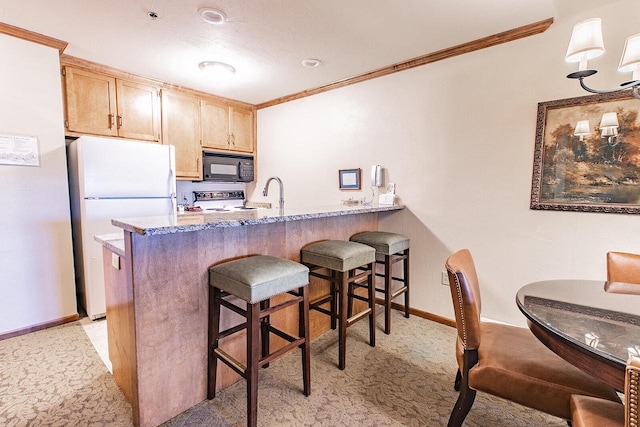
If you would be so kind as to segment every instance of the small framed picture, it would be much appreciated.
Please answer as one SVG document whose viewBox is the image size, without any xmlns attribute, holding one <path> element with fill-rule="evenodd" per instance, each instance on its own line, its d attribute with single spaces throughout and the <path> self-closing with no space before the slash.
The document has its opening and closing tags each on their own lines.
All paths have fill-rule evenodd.
<svg viewBox="0 0 640 427">
<path fill-rule="evenodd" d="M 339 189 L 344 190 L 357 190 L 361 189 L 361 171 L 358 167 L 357 169 L 347 169 L 339 170 Z"/>
</svg>

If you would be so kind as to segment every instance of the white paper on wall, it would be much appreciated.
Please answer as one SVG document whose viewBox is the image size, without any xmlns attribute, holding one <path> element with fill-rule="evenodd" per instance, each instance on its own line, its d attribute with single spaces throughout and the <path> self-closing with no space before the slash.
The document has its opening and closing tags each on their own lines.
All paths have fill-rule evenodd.
<svg viewBox="0 0 640 427">
<path fill-rule="evenodd" d="M 0 164 L 27 166 L 40 166 L 40 159 L 38 143 L 38 138 L 35 136 L 12 134 L 4 133 L 0 133 Z"/>
</svg>

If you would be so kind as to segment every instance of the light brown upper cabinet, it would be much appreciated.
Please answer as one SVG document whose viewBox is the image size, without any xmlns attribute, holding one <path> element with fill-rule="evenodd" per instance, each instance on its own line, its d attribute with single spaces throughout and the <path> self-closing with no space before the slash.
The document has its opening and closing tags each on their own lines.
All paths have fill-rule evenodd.
<svg viewBox="0 0 640 427">
<path fill-rule="evenodd" d="M 89 134 L 118 137 L 151 141 L 160 141 L 160 113 L 159 92 L 157 86 L 112 77 L 105 74 L 72 67 L 66 66 L 63 69 L 65 83 L 66 105 L 66 117 L 65 126 L 68 134 Z"/>
<path fill-rule="evenodd" d="M 251 108 L 232 105 L 213 99 L 201 99 L 202 147 L 206 149 L 219 150 L 227 150 L 248 153 L 254 153 L 254 112 Z"/>
<path fill-rule="evenodd" d="M 162 89 L 162 124 L 163 144 L 175 146 L 176 174 L 178 179 L 193 180 L 202 180 L 202 148 L 200 142 L 200 98 L 181 92 Z"/>
</svg>

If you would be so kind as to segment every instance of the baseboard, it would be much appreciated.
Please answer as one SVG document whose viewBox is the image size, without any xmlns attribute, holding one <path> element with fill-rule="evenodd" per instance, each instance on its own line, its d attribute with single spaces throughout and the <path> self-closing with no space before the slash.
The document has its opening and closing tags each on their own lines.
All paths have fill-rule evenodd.
<svg viewBox="0 0 640 427">
<path fill-rule="evenodd" d="M 79 314 L 73 314 L 75 315 L 67 316 L 62 318 L 47 322 L 8 332 L 0 334 L 0 341 L 6 339 L 18 336 L 27 334 L 33 332 L 68 323 L 79 320 Z"/>
<path fill-rule="evenodd" d="M 456 324 L 455 320 L 424 311 L 413 308 L 410 307 L 409 311 L 411 315 L 414 315 L 418 317 L 448 326 L 456 328 Z M 400 311 L 404 311 L 404 307 L 401 303 L 392 302 L 392 308 Z M 384 304 L 384 300 L 376 297 L 376 304 Z"/>
</svg>

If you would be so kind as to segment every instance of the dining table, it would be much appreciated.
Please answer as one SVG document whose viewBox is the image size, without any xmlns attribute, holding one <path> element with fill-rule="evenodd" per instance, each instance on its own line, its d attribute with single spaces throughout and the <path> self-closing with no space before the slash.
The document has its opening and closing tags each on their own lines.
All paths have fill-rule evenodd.
<svg viewBox="0 0 640 427">
<path fill-rule="evenodd" d="M 527 284 L 518 291 L 516 298 L 517 306 L 527 319 L 528 326 L 534 335 L 550 349 L 568 362 L 608 384 L 620 391 L 624 389 L 626 363 L 630 356 L 640 354 L 640 295 L 609 292 L 605 291 L 605 282 L 594 280 L 548 280 Z"/>
</svg>

